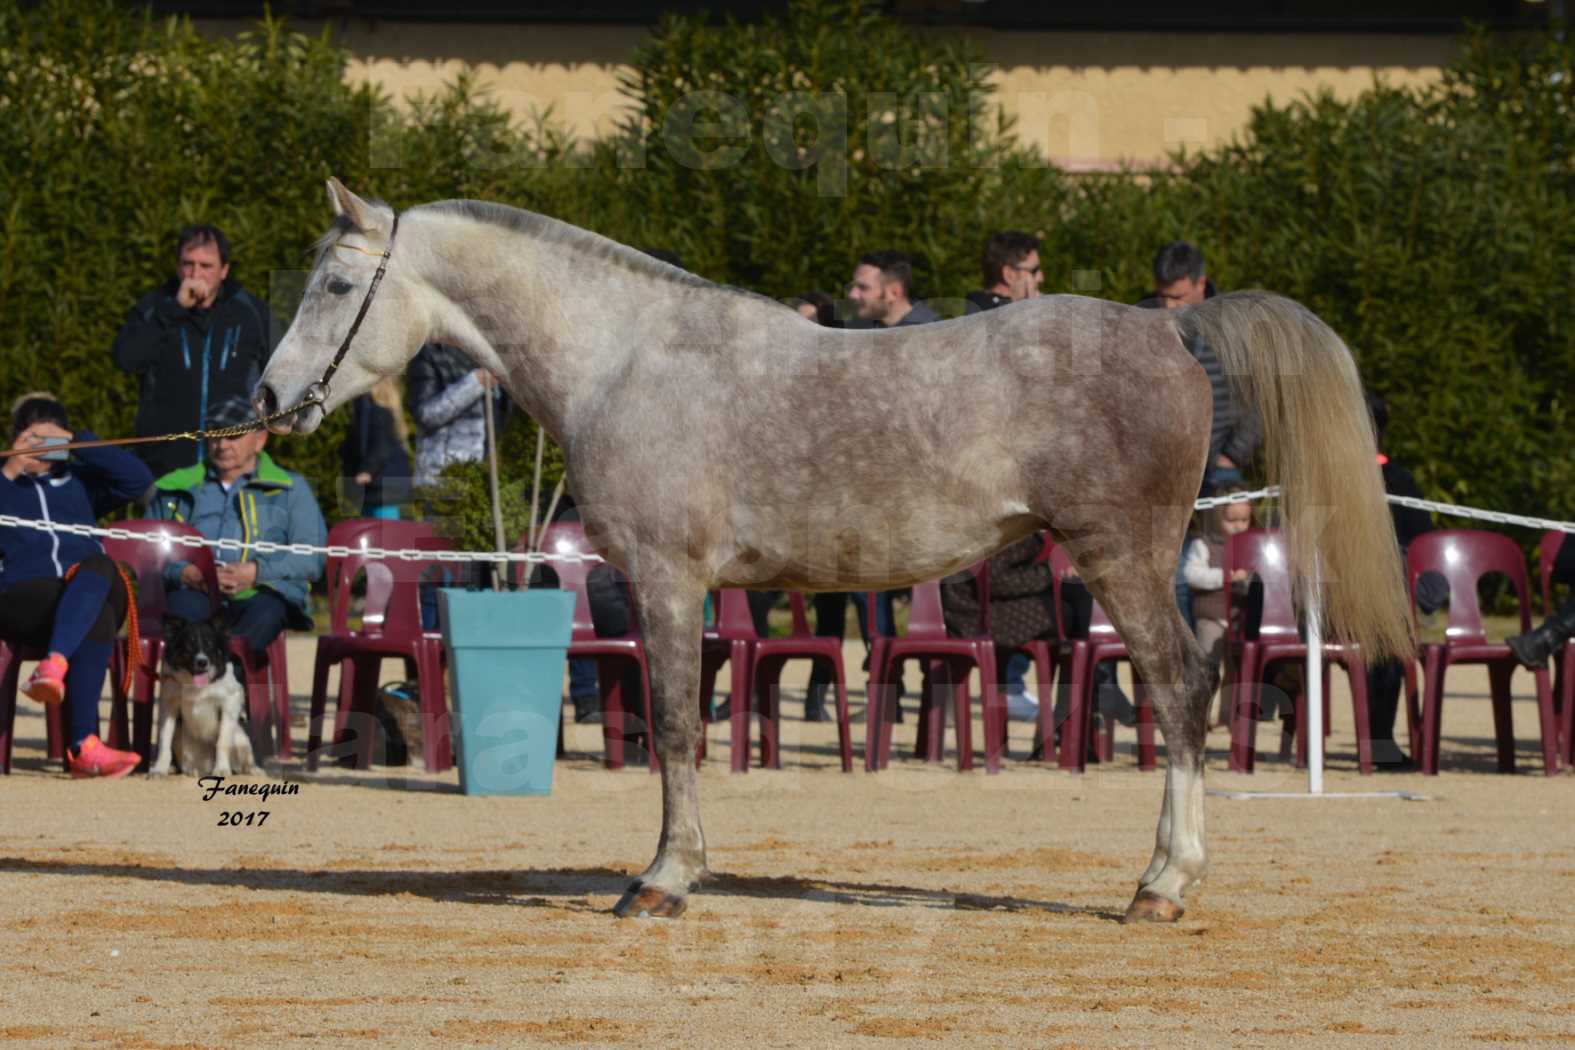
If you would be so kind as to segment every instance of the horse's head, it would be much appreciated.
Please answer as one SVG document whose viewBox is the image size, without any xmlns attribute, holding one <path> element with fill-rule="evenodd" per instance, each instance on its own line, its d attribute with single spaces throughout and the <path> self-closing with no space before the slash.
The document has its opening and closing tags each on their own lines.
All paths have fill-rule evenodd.
<svg viewBox="0 0 1575 1050">
<path fill-rule="evenodd" d="M 354 324 L 391 242 L 395 241 L 381 280 L 321 403 L 310 405 L 269 425 L 275 433 L 311 433 L 328 412 L 372 387 L 381 376 L 400 373 L 425 339 L 430 324 L 416 283 L 410 279 L 411 267 L 401 265 L 402 238 L 394 238 L 395 218 L 391 207 L 359 198 L 336 179 L 328 179 L 328 195 L 337 218 L 320 243 L 320 251 L 294 320 L 269 361 L 252 399 L 255 410 L 264 417 L 300 402 L 314 392 Z"/>
</svg>

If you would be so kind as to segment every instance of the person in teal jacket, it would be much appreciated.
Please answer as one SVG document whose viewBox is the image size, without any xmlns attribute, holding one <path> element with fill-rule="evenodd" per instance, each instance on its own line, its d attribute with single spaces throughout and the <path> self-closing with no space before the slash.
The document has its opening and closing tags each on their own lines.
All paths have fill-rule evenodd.
<svg viewBox="0 0 1575 1050">
<path fill-rule="evenodd" d="M 327 528 L 309 483 L 298 473 L 281 468 L 264 450 L 268 431 L 258 430 L 233 438 L 209 439 L 205 462 L 170 472 L 156 479 L 147 517 L 190 524 L 208 538 L 325 545 Z M 307 599 L 311 583 L 322 576 L 325 558 L 322 554 L 261 553 L 245 548 L 238 550 L 217 549 L 219 605 L 232 634 L 245 639 L 254 654 L 260 655 L 286 626 L 304 630 L 313 627 Z M 166 565 L 167 613 L 189 620 L 207 620 L 213 607 L 202 577 L 193 563 L 175 560 Z M 246 402 L 236 399 L 222 404 L 208 422 L 218 428 L 254 418 Z"/>
</svg>

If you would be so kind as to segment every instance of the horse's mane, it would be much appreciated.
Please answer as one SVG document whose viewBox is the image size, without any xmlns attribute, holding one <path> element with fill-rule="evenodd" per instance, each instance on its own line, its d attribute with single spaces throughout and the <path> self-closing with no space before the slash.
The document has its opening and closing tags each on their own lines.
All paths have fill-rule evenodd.
<svg viewBox="0 0 1575 1050">
<path fill-rule="evenodd" d="M 633 272 L 685 286 L 731 292 L 756 298 L 765 298 L 747 290 L 720 285 L 598 234 L 550 217 L 499 203 L 461 199 L 441 201 L 421 206 L 425 209 L 457 215 L 517 232 L 546 243 L 561 245 L 589 258 L 622 267 Z"/>
</svg>

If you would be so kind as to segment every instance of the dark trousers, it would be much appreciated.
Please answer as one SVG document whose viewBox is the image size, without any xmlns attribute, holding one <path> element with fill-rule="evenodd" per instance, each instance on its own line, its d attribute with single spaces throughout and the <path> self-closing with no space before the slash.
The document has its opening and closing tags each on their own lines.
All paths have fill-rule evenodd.
<svg viewBox="0 0 1575 1050">
<path fill-rule="evenodd" d="M 245 600 L 227 600 L 221 603 L 219 613 L 232 636 L 242 638 L 252 653 L 259 658 L 284 629 L 288 618 L 288 603 L 270 590 L 261 589 Z M 166 613 L 190 621 L 205 621 L 213 614 L 210 599 L 205 592 L 183 587 L 167 593 Z"/>
<path fill-rule="evenodd" d="M 815 636 L 841 638 L 845 636 L 847 604 L 851 596 L 857 614 L 861 637 L 869 644 L 871 638 L 869 604 L 865 592 L 826 592 L 814 595 L 815 623 Z M 806 698 L 806 709 L 813 710 L 821 707 L 833 673 L 830 666 L 817 661 L 811 673 Z M 893 608 L 894 590 L 876 594 L 874 623 L 876 635 L 886 637 L 895 635 Z M 902 692 L 902 684 L 896 683 L 898 697 Z"/>
<path fill-rule="evenodd" d="M 1367 683 L 1370 735 L 1375 745 L 1385 743 L 1392 743 L 1404 673 L 1402 664 L 1396 660 L 1388 660 L 1380 663 L 1369 664 L 1367 670 Z M 1382 761 L 1385 756 L 1375 753 L 1375 758 Z"/>
<path fill-rule="evenodd" d="M 11 643 L 59 653 L 69 661 L 65 701 L 71 747 L 98 730 L 98 705 L 117 632 L 127 610 L 129 596 L 115 563 L 102 553 L 83 560 L 70 581 L 54 576 L 23 581 L 0 591 L 0 637 Z"/>
</svg>

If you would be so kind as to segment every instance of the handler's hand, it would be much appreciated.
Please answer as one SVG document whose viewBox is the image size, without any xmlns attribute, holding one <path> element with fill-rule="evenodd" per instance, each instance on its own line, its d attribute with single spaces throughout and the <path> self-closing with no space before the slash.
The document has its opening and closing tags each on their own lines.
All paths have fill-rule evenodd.
<svg viewBox="0 0 1575 1050">
<path fill-rule="evenodd" d="M 188 563 L 181 569 L 180 580 L 184 587 L 206 592 L 206 581 L 201 571 L 196 565 Z"/>
</svg>

